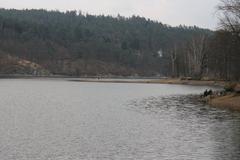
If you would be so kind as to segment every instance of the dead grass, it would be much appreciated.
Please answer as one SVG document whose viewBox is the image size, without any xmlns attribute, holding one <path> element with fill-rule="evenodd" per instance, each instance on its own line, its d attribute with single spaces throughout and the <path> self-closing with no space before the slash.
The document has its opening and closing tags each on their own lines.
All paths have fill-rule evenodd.
<svg viewBox="0 0 240 160">
<path fill-rule="evenodd" d="M 155 83 L 170 84 L 178 84 L 193 85 L 202 85 L 217 86 L 224 86 L 225 84 L 225 82 L 223 81 L 215 81 L 205 80 L 207 81 L 201 80 L 189 80 L 173 79 L 161 79 L 159 80 L 152 80 L 151 82 Z"/>
</svg>

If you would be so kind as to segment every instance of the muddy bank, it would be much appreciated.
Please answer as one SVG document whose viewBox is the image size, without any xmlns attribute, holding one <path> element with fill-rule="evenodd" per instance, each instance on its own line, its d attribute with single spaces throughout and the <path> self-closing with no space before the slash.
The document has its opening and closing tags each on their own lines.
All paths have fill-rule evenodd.
<svg viewBox="0 0 240 160">
<path fill-rule="evenodd" d="M 224 96 L 215 97 L 211 99 L 210 99 L 208 103 L 212 106 L 214 107 L 218 107 L 228 109 L 239 111 L 240 111 L 240 94 L 237 94 L 234 93 Z"/>
<path fill-rule="evenodd" d="M 225 83 L 224 89 L 221 91 L 216 91 L 209 94 L 209 91 L 205 91 L 203 95 L 202 96 L 204 101 L 208 103 L 210 105 L 214 107 L 216 107 L 228 109 L 240 111 L 240 84 L 238 83 L 227 83 L 226 85 Z M 207 92 L 208 95 L 206 95 Z"/>
</svg>

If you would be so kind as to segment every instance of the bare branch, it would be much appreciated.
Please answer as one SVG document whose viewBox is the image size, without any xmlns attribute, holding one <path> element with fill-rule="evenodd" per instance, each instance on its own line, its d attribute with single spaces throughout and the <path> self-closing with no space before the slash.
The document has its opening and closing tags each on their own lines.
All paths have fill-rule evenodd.
<svg viewBox="0 0 240 160">
<path fill-rule="evenodd" d="M 240 1 L 238 0 L 221 0 L 221 4 L 218 6 L 218 10 L 221 14 L 220 23 L 221 27 L 222 27 L 228 31 L 229 31 L 238 36 L 240 36 Z"/>
</svg>

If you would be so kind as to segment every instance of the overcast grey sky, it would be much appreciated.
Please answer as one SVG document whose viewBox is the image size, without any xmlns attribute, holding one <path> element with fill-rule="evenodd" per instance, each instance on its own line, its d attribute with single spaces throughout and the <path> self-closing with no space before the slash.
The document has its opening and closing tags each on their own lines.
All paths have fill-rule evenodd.
<svg viewBox="0 0 240 160">
<path fill-rule="evenodd" d="M 27 8 L 33 8 L 37 9 L 41 8 L 51 10 L 57 9 L 62 11 L 69 10 L 80 10 L 86 13 L 87 12 L 91 14 L 99 14 L 112 15 L 116 16 L 118 14 L 125 16 L 138 15 L 155 20 L 161 21 L 161 22 L 175 26 L 181 24 L 192 25 L 196 25 L 201 27 L 215 29 L 217 25 L 217 18 L 215 14 L 216 6 L 219 2 L 219 0 L 0 0 L 0 7 L 5 8 L 14 8 L 18 9 Z"/>
</svg>

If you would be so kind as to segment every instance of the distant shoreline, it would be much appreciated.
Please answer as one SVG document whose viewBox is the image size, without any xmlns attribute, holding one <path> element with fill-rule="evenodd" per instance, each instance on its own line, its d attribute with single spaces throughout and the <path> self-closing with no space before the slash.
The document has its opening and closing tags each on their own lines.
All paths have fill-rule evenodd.
<svg viewBox="0 0 240 160">
<path fill-rule="evenodd" d="M 59 75 L 55 74 L 51 75 L 29 75 L 25 74 L 27 75 L 21 74 L 0 74 L 0 79 L 3 78 L 73 78 L 90 79 L 99 79 L 97 78 L 104 79 L 160 79 L 165 77 L 154 76 L 150 77 L 151 76 L 113 76 L 115 75 L 111 76 L 77 76 L 63 75 Z"/>
<path fill-rule="evenodd" d="M 67 81 L 76 82 L 80 82 L 101 83 L 126 83 L 153 84 L 162 84 L 183 85 L 204 86 L 215 87 L 219 87 L 224 88 L 224 87 L 228 82 L 224 81 L 202 80 L 182 80 L 179 78 L 170 78 L 148 77 L 125 77 L 117 76 L 102 78 L 96 77 L 98 76 L 81 77 L 77 77 L 61 75 L 40 76 L 24 75 L 0 75 L 0 79 L 66 79 Z M 225 96 L 221 96 L 210 98 L 210 99 L 207 103 L 211 106 L 220 108 L 224 108 L 232 110 L 240 111 L 240 95 L 238 94 L 232 94 Z"/>
<path fill-rule="evenodd" d="M 81 77 L 77 76 L 57 75 L 45 75 L 41 76 L 27 75 L 1 75 L 0 73 L 0 79 L 50 79 L 59 79 L 63 78 L 64 79 L 68 79 L 69 81 L 82 82 L 88 82 L 107 83 L 137 83 L 156 84 L 172 84 L 187 85 L 206 86 L 215 86 L 222 87 L 228 82 L 224 81 L 204 80 L 183 80 L 179 78 L 156 77 L 147 77 L 141 76 L 143 77 L 137 76 L 126 76 L 128 77 L 122 76 L 107 76 L 103 77 L 95 76 L 83 76 Z"/>
<path fill-rule="evenodd" d="M 194 80 L 188 80 L 174 79 L 168 78 L 150 79 L 152 78 L 147 79 L 143 78 L 137 79 L 127 79 L 127 78 L 123 80 L 119 79 L 107 79 L 109 78 L 103 79 L 94 79 L 88 78 L 84 79 L 85 78 L 81 79 L 74 79 L 69 81 L 82 82 L 89 82 L 106 83 L 136 83 L 153 84 L 167 84 L 184 85 L 188 85 L 205 86 L 212 86 L 223 87 L 225 83 L 224 81 L 212 81 Z"/>
<path fill-rule="evenodd" d="M 200 86 L 219 87 L 223 89 L 224 87 L 228 82 L 224 81 L 214 81 L 194 80 L 189 80 L 173 79 L 170 78 L 166 79 L 159 79 L 139 80 L 135 79 L 131 80 L 126 80 L 98 79 L 81 79 L 77 80 L 77 79 L 70 80 L 70 81 L 81 82 L 86 82 L 105 83 L 133 83 L 152 84 L 163 84 L 182 85 L 187 85 Z M 240 112 L 240 95 L 238 94 L 232 93 L 226 96 L 221 96 L 210 98 L 210 100 L 206 103 L 213 107 L 228 109 Z"/>
</svg>

